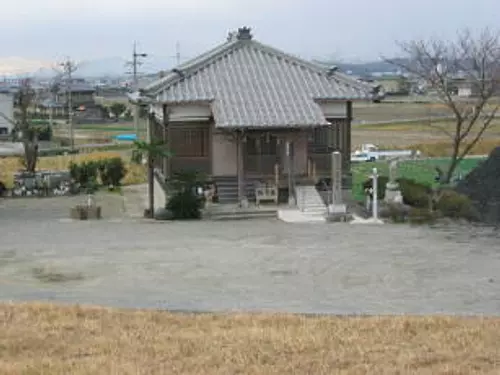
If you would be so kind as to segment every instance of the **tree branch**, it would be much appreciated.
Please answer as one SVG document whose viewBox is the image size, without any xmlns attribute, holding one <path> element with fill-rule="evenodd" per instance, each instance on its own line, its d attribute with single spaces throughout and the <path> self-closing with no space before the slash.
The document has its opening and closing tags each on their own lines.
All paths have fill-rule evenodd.
<svg viewBox="0 0 500 375">
<path fill-rule="evenodd" d="M 482 137 L 491 124 L 492 120 L 495 118 L 496 114 L 500 108 L 500 104 L 498 104 L 494 109 L 485 119 L 481 127 L 476 135 L 470 143 L 464 148 L 463 152 L 459 155 L 459 160 L 461 160 L 466 156 L 467 156 L 472 149 Z"/>
<path fill-rule="evenodd" d="M 0 117 L 1 117 L 11 124 L 15 127 L 17 126 L 17 123 L 13 120 L 8 117 L 8 116 L 1 112 L 0 113 Z"/>
<path fill-rule="evenodd" d="M 488 111 L 488 104 L 494 96 L 500 94 L 500 34 L 485 28 L 481 33 L 474 35 L 470 30 L 466 29 L 457 33 L 457 38 L 453 41 L 434 39 L 426 41 L 420 40 L 398 43 L 405 59 L 383 59 L 386 61 L 423 80 L 436 91 L 440 99 L 454 115 L 455 125 L 453 130 L 447 129 L 443 126 L 429 123 L 430 127 L 436 129 L 451 138 L 452 150 L 450 167 L 446 175 L 448 180 L 452 175 L 454 170 L 458 164 L 474 147 L 490 126 L 499 109 L 500 105 L 496 106 L 492 111 Z M 452 94 L 452 89 L 457 79 L 471 86 L 473 99 L 464 101 Z M 464 144 L 469 138 L 473 138 L 470 143 Z"/>
</svg>

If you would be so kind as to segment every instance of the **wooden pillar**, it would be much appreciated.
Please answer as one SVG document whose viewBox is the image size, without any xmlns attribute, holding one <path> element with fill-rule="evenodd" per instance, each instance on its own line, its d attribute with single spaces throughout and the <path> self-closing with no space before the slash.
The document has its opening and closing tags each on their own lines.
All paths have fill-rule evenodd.
<svg viewBox="0 0 500 375">
<path fill-rule="evenodd" d="M 169 118 L 168 109 L 166 104 L 162 105 L 163 125 L 162 129 L 163 135 L 163 143 L 169 145 L 170 139 L 170 133 Z M 165 158 L 164 156 L 163 161 L 163 165 L 162 167 L 165 178 L 170 178 L 171 166 L 171 159 L 169 158 Z"/>
<path fill-rule="evenodd" d="M 343 173 L 346 178 L 345 185 L 344 189 L 349 189 L 352 185 L 351 162 L 350 156 L 351 154 L 352 137 L 351 133 L 352 127 L 352 116 L 353 118 L 352 109 L 352 101 L 347 101 L 346 106 L 346 110 L 345 133 L 345 142 L 343 154 L 344 162 L 343 169 Z"/>
<path fill-rule="evenodd" d="M 154 194 L 154 163 L 153 156 L 150 151 L 148 153 L 147 160 L 148 170 L 147 174 L 148 178 L 148 210 L 150 218 L 154 218 L 155 209 Z M 147 119 L 147 123 L 148 137 L 147 141 L 150 145 L 154 137 L 154 131 L 153 127 L 155 123 L 155 117 L 154 113 L 148 113 Z"/>
<path fill-rule="evenodd" d="M 244 173 L 243 147 L 243 131 L 236 131 L 237 153 L 237 166 L 238 188 L 238 201 L 239 205 L 242 205 L 245 197 L 244 188 L 245 190 Z"/>
</svg>

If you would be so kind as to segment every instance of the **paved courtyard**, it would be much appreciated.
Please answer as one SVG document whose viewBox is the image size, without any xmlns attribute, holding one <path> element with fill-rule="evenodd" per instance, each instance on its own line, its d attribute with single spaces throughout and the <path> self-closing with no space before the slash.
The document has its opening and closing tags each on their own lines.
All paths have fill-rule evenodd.
<svg viewBox="0 0 500 375">
<path fill-rule="evenodd" d="M 225 222 L 148 222 L 127 217 L 120 196 L 103 199 L 105 220 L 97 222 L 71 222 L 66 219 L 69 208 L 78 198 L 0 200 L 0 300 L 45 300 L 131 307 L 145 307 L 188 310 L 271 310 L 336 314 L 353 313 L 452 313 L 471 314 L 480 313 L 500 315 L 500 235 L 492 229 L 482 229 L 449 227 L 440 229 L 416 228 L 401 225 L 359 226 L 344 224 L 287 224 L 272 220 Z"/>
</svg>

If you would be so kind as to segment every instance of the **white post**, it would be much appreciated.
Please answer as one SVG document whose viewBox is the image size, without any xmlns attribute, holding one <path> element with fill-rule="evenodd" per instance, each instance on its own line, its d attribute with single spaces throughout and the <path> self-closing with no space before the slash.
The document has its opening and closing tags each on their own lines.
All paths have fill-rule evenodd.
<svg viewBox="0 0 500 375">
<path fill-rule="evenodd" d="M 373 168 L 372 173 L 372 192 L 373 190 L 372 197 L 373 195 L 372 204 L 372 218 L 376 220 L 378 219 L 378 191 L 377 187 L 378 181 L 378 177 L 377 168 Z"/>
<path fill-rule="evenodd" d="M 288 202 L 289 206 L 295 206 L 296 204 L 294 197 L 292 181 L 292 175 L 293 171 L 292 166 L 291 141 L 287 139 L 286 144 L 286 152 L 288 168 L 287 167 L 288 173 L 288 197 L 289 195 Z"/>
<path fill-rule="evenodd" d="M 331 182 L 332 186 L 331 197 L 331 205 L 339 205 L 343 203 L 342 200 L 342 161 L 341 152 L 336 151 L 331 154 Z"/>
</svg>

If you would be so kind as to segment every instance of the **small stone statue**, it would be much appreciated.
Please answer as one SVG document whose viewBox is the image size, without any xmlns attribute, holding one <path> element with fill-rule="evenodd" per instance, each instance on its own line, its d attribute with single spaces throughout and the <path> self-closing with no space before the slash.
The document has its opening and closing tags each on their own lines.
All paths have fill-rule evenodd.
<svg viewBox="0 0 500 375">
<path fill-rule="evenodd" d="M 397 164 L 397 160 L 392 160 L 389 164 L 389 181 L 392 185 L 393 184 L 396 182 Z"/>
<path fill-rule="evenodd" d="M 95 205 L 95 198 L 92 194 L 88 194 L 87 197 L 87 207 L 94 207 Z"/>
</svg>

